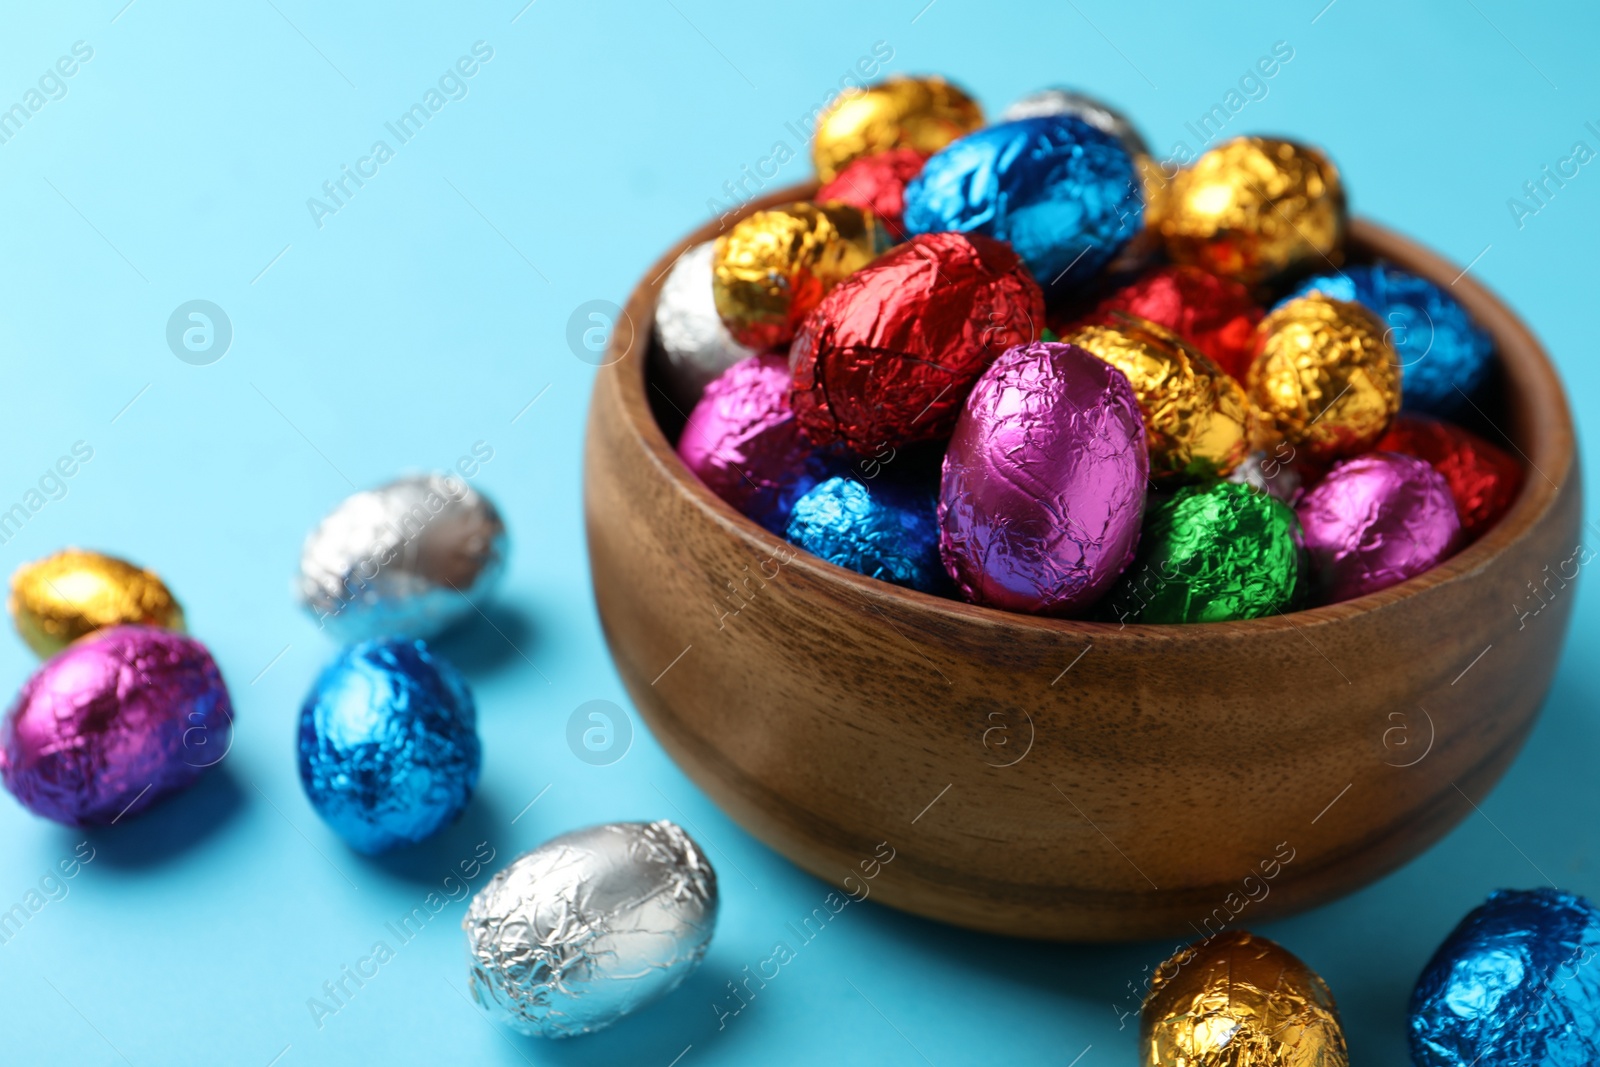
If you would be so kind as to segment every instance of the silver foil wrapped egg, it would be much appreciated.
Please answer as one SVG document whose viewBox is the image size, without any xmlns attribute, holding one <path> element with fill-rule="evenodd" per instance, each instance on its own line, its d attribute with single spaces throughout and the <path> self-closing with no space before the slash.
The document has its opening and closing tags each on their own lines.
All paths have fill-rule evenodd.
<svg viewBox="0 0 1600 1067">
<path fill-rule="evenodd" d="M 699 966 L 711 939 L 719 906 L 716 874 L 699 846 L 679 826 L 664 820 L 651 823 L 612 823 L 566 833 L 519 857 L 497 875 L 474 897 L 463 920 L 470 957 L 469 983 L 474 1000 L 498 1020 L 528 1035 L 557 1038 L 593 1033 L 672 991 Z"/>
<path fill-rule="evenodd" d="M 456 475 L 413 475 L 347 497 L 309 534 L 302 551 L 297 587 L 298 600 L 338 641 L 353 642 L 381 636 L 433 637 L 476 611 L 475 604 L 493 589 L 504 569 L 508 546 L 504 523 L 493 504 Z"/>
<path fill-rule="evenodd" d="M 665 380 L 673 401 L 687 411 L 697 402 L 706 385 L 732 365 L 757 353 L 733 339 L 715 307 L 712 268 L 716 242 L 710 241 L 692 247 L 677 259 L 659 292 L 655 314 L 656 335 L 665 359 Z"/>
<path fill-rule="evenodd" d="M 1062 87 L 1051 87 L 1029 94 L 1016 100 L 1005 109 L 999 121 L 1008 122 L 1051 115 L 1066 114 L 1079 118 L 1121 141 L 1131 155 L 1149 155 L 1149 149 L 1143 136 L 1126 116 L 1103 102 L 1086 94 Z"/>
</svg>

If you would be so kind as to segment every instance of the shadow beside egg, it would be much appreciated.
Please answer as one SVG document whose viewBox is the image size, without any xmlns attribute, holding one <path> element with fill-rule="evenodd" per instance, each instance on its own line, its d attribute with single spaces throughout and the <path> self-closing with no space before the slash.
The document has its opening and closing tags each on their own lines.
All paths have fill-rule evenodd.
<svg viewBox="0 0 1600 1067">
<path fill-rule="evenodd" d="M 137 870 L 168 862 L 216 835 L 243 806 L 244 794 L 238 779 L 225 762 L 208 770 L 191 788 L 156 802 L 152 807 L 111 825 L 62 831 L 76 841 L 87 837 L 96 851 L 96 861 L 125 870 Z"/>
<path fill-rule="evenodd" d="M 418 844 L 373 856 L 346 848 L 345 852 L 355 860 L 396 880 L 435 887 L 448 877 L 465 882 L 473 893 L 480 889 L 490 876 L 508 863 L 515 855 L 504 813 L 480 787 L 457 821 Z"/>
<path fill-rule="evenodd" d="M 512 603 L 501 601 L 483 604 L 460 623 L 428 643 L 472 680 L 533 661 L 538 632 L 531 617 L 520 607 Z"/>
</svg>

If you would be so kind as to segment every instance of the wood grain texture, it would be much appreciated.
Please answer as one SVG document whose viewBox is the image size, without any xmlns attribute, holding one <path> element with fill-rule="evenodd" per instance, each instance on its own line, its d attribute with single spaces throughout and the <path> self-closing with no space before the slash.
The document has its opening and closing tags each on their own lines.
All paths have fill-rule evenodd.
<svg viewBox="0 0 1600 1067">
<path fill-rule="evenodd" d="M 1269 619 L 1193 626 L 1126 626 L 1033 618 L 916 594 L 822 563 L 769 534 L 715 498 L 684 469 L 653 416 L 647 372 L 650 323 L 660 277 L 682 248 L 716 234 L 708 224 L 654 266 L 626 306 L 632 324 L 596 381 L 585 445 L 585 510 L 596 603 L 619 670 L 642 715 L 671 756 L 733 819 L 800 866 L 837 885 L 886 840 L 897 854 L 872 883 L 872 899 L 960 926 L 1020 936 L 1084 941 L 1147 938 L 1256 923 L 1346 894 L 1413 857 L 1463 818 L 1503 773 L 1531 728 L 1556 667 L 1576 590 L 1560 590 L 1537 616 L 1528 592 L 1572 558 L 1580 540 L 1581 488 L 1571 417 L 1558 377 L 1528 329 L 1469 275 L 1451 288 L 1498 341 L 1505 404 L 1484 415 L 1530 466 L 1524 489 L 1508 515 L 1479 541 L 1428 574 L 1359 600 Z M 1459 269 L 1402 237 L 1359 221 L 1350 234 L 1356 256 L 1380 255 L 1446 285 Z M 747 207 L 804 197 L 801 187 Z"/>
</svg>

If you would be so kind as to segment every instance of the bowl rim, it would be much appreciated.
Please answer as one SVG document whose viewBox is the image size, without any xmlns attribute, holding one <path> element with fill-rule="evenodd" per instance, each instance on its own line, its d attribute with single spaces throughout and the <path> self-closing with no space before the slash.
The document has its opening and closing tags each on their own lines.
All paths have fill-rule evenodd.
<svg viewBox="0 0 1600 1067">
<path fill-rule="evenodd" d="M 845 586 L 854 593 L 900 604 L 951 625 L 1000 627 L 1108 639 L 1116 635 L 1158 637 L 1203 633 L 1212 638 L 1259 636 L 1323 626 L 1373 612 L 1472 576 L 1543 520 L 1556 505 L 1576 462 L 1576 438 L 1569 405 L 1557 370 L 1532 332 L 1493 292 L 1440 254 L 1368 219 L 1351 219 L 1346 242 L 1446 286 L 1491 336 L 1508 385 L 1509 419 L 1525 431 L 1526 452 L 1504 428 L 1477 409 L 1523 463 L 1524 479 L 1515 501 L 1494 526 L 1451 558 L 1421 574 L 1371 594 L 1333 604 L 1252 619 L 1196 624 L 1118 623 L 1020 613 L 929 594 L 877 580 L 824 561 L 763 528 L 718 497 L 686 468 L 654 415 L 648 396 L 649 387 L 687 419 L 687 415 L 657 383 L 649 381 L 656 298 L 669 270 L 686 251 L 723 233 L 733 221 L 759 210 L 809 198 L 818 186 L 813 182 L 786 187 L 753 199 L 693 230 L 653 264 L 631 293 L 624 311 L 629 329 L 613 329 L 596 387 L 614 389 L 628 427 L 659 474 L 681 496 L 757 553 L 790 552 L 788 567 L 797 567 L 818 583 Z"/>
</svg>

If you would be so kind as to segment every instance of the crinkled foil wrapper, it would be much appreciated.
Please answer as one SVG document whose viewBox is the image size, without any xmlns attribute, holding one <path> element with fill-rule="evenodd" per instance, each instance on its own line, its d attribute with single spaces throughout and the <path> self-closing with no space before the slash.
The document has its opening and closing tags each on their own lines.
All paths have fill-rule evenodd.
<svg viewBox="0 0 1600 1067">
<path fill-rule="evenodd" d="M 752 357 L 731 367 L 709 385 L 687 421 L 677 444 L 678 454 L 690 471 L 729 505 L 774 533 L 782 534 L 794 503 L 832 471 L 832 453 L 816 449 L 802 433 L 789 403 L 790 377 L 787 359 L 771 354 Z"/>
<path fill-rule="evenodd" d="M 1068 88 L 1053 87 L 1037 91 L 1015 101 L 1006 108 L 999 119 L 1001 123 L 1061 114 L 1077 117 L 1119 140 L 1131 154 L 1149 155 L 1148 145 L 1136 126 L 1126 115 L 1097 98 Z"/>
<path fill-rule="evenodd" d="M 1456 503 L 1464 535 L 1469 539 L 1475 539 L 1500 519 L 1515 499 L 1522 485 L 1524 474 L 1521 464 L 1509 454 L 1475 434 L 1452 424 L 1426 417 L 1402 412 L 1375 447 L 1379 450 L 1402 453 L 1423 459 L 1444 477 Z"/>
<path fill-rule="evenodd" d="M 1270 451 L 1274 438 L 1287 442 L 1295 454 L 1320 464 L 1368 450 L 1383 435 L 1401 405 L 1400 373 L 1394 349 L 1386 338 L 1384 325 L 1359 305 L 1314 294 L 1283 303 L 1264 318 L 1257 330 L 1257 354 L 1246 377 L 1249 396 L 1258 413 L 1263 447 Z"/>
<path fill-rule="evenodd" d="M 43 664 L 25 684 L 0 725 L 0 777 L 17 800 L 35 814 L 69 825 L 110 824 L 139 813 L 163 797 L 188 787 L 229 751 L 233 714 L 229 694 L 213 658 L 197 640 L 167 630 L 142 626 L 115 626 L 74 643 Z"/>
<path fill-rule="evenodd" d="M 815 197 L 818 203 L 837 201 L 868 211 L 883 225 L 890 239 L 896 243 L 905 239 L 903 224 L 905 186 L 920 173 L 929 154 L 910 148 L 897 148 L 858 158 L 842 169 L 837 176 L 820 187 Z"/>
<path fill-rule="evenodd" d="M 757 353 L 735 341 L 718 315 L 713 294 L 712 271 L 715 243 L 707 240 L 685 252 L 672 267 L 659 292 L 654 316 L 656 336 L 666 360 L 665 385 L 675 403 L 687 410 L 695 404 L 708 383 L 732 365 Z"/>
<path fill-rule="evenodd" d="M 1063 338 L 1100 358 L 1124 374 L 1138 397 L 1146 428 L 1152 478 L 1161 483 L 1227 475 L 1242 462 L 1252 447 L 1253 415 L 1242 385 L 1208 358 L 1169 331 L 1146 320 L 1112 310 L 1103 320 L 1081 325 Z"/>
<path fill-rule="evenodd" d="M 564 834 L 527 853 L 498 873 L 473 899 L 463 920 L 469 951 L 471 995 L 491 1016 L 523 1033 L 552 1039 L 596 1032 L 675 989 L 699 966 L 713 935 L 719 904 L 716 874 L 699 846 L 679 826 L 664 820 L 651 823 L 612 823 Z"/>
<path fill-rule="evenodd" d="M 1348 1067 L 1349 1058 L 1335 1002 L 1325 982 L 1296 957 L 1273 942 L 1244 931 L 1229 931 L 1183 949 L 1159 966 L 1141 1012 L 1141 1067 Z"/>
<path fill-rule="evenodd" d="M 906 190 L 903 224 L 908 233 L 974 232 L 1009 242 L 1045 291 L 1061 295 L 1086 288 L 1119 251 L 1142 231 L 1144 207 L 1142 183 L 1134 158 L 1116 138 L 1071 115 L 1060 114 L 1001 124 L 972 133 L 931 157 Z"/>
<path fill-rule="evenodd" d="M 823 560 L 873 578 L 937 595 L 949 584 L 939 557 L 935 491 L 882 478 L 866 481 L 837 476 L 818 484 L 796 503 L 786 530 L 787 539 Z"/>
<path fill-rule="evenodd" d="M 1335 268 L 1342 262 L 1346 220 L 1345 194 L 1336 168 L 1320 150 L 1290 141 L 1258 137 L 1240 137 L 1207 151 L 1173 179 L 1162 208 L 1161 231 L 1168 253 L 1175 262 L 1195 265 L 1255 287 L 1301 271 Z"/>
<path fill-rule="evenodd" d="M 494 504 L 455 475 L 411 475 L 346 498 L 310 533 L 302 550 L 297 592 L 302 605 L 342 643 L 389 635 L 431 638 L 477 612 L 483 598 L 490 594 L 504 571 L 508 547 L 505 526 Z"/>
<path fill-rule="evenodd" d="M 911 148 L 927 155 L 938 151 L 956 139 L 984 125 L 981 107 L 964 90 L 940 77 L 895 77 L 861 91 L 842 93 L 818 121 L 813 137 L 812 157 L 820 181 L 829 182 L 854 159 L 896 148 Z"/>
<path fill-rule="evenodd" d="M 419 842 L 454 822 L 470 801 L 478 781 L 481 759 L 474 700 L 462 675 L 417 639 L 388 638 L 364 642 L 343 650 L 318 678 L 301 709 L 298 733 L 298 769 L 307 798 L 326 823 L 355 850 L 374 855 Z"/>
<path fill-rule="evenodd" d="M 52 655 L 84 635 L 115 625 L 148 625 L 183 632 L 185 620 L 180 605 L 158 576 L 121 559 L 96 552 L 70 548 L 22 566 L 12 576 L 8 607 L 19 634 L 34 652 L 42 657 Z"/>
<path fill-rule="evenodd" d="M 1154 269 L 1103 299 L 1093 317 L 1099 319 L 1116 310 L 1142 318 L 1168 329 L 1199 350 L 1235 379 L 1244 382 L 1253 354 L 1256 328 L 1264 314 L 1244 285 L 1194 267 L 1171 265 Z"/>
<path fill-rule="evenodd" d="M 1159 624 L 1198 623 L 1257 618 L 1293 610 L 1303 587 L 1305 568 L 1298 521 L 1289 506 L 1248 486 L 1216 481 L 1206 486 L 1189 486 L 1149 508 L 1136 558 L 1102 606 L 1102 616 L 1116 622 Z"/>
<path fill-rule="evenodd" d="M 1086 351 L 1068 344 L 1042 342 L 1012 348 L 1000 356 L 973 388 L 945 455 L 940 497 L 941 553 L 947 570 L 968 600 L 1010 610 L 1057 615 L 1081 613 L 1101 597 L 1133 559 L 1143 516 L 1148 465 L 1144 423 L 1128 378 Z"/>
<path fill-rule="evenodd" d="M 742 219 L 715 241 L 712 264 L 714 305 L 730 334 L 741 344 L 760 352 L 790 343 L 802 319 L 839 283 L 872 260 L 888 243 L 888 235 L 871 214 L 848 204 L 798 202 L 753 213 Z"/>
<path fill-rule="evenodd" d="M 1266 494 L 1293 507 L 1313 479 L 1303 466 L 1282 460 L 1279 456 L 1260 450 L 1250 452 L 1239 466 L 1225 478 L 1228 482 L 1248 486 L 1258 492 Z M 1314 475 L 1320 478 L 1320 471 Z"/>
<path fill-rule="evenodd" d="M 1493 339 L 1444 288 L 1427 279 L 1386 263 L 1350 266 L 1340 273 L 1319 275 L 1304 283 L 1294 295 L 1320 292 L 1332 298 L 1360 303 L 1384 323 L 1401 365 L 1404 409 L 1446 417 L 1460 410 L 1488 376 L 1494 353 Z"/>
<path fill-rule="evenodd" d="M 888 252 L 830 293 L 802 328 L 790 350 L 795 413 L 810 440 L 825 444 L 840 442 L 863 456 L 918 441 L 941 440 L 950 434 L 971 384 L 1003 350 L 1032 340 L 1044 323 L 1043 295 L 1013 251 L 1001 243 L 976 235 L 942 233 L 918 236 Z"/>
<path fill-rule="evenodd" d="M 1338 463 L 1296 506 L 1316 583 L 1325 602 L 1338 602 L 1383 589 L 1431 569 L 1456 551 L 1462 540 L 1457 509 L 1445 479 L 1424 460 L 1391 452 L 1373 452 Z"/>
<path fill-rule="evenodd" d="M 1412 995 L 1409 1022 L 1414 1067 L 1591 1067 L 1600 1062 L 1600 922 L 1600 911 L 1586 899 L 1563 891 L 1543 888 L 1529 891 L 1499 890 L 1465 917 L 1435 953 L 1421 975 Z"/>
</svg>

